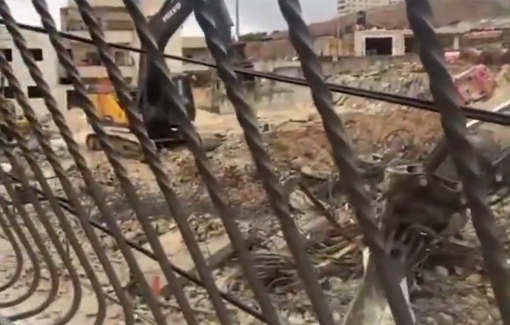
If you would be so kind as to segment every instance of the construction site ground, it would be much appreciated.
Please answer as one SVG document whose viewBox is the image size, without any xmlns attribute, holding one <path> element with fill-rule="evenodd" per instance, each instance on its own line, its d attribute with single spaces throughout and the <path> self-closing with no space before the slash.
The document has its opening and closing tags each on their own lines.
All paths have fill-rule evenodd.
<svg viewBox="0 0 510 325">
<path fill-rule="evenodd" d="M 199 110 L 195 124 L 203 138 L 218 141 L 220 145 L 208 154 L 216 175 L 225 190 L 226 197 L 235 212 L 239 226 L 250 240 L 256 240 L 259 245 L 265 245 L 279 262 L 277 271 L 266 265 L 267 254 L 261 257 L 259 268 L 261 276 L 266 280 L 275 305 L 291 325 L 314 324 L 311 307 L 298 283 L 275 218 L 268 204 L 267 198 L 258 178 L 238 122 L 234 114 L 220 115 Z M 256 107 L 260 126 L 268 151 L 283 182 L 297 175 L 306 175 L 324 182 L 338 174 L 332 162 L 322 124 L 306 88 L 294 88 L 300 100 L 282 100 Z M 494 324 L 500 318 L 477 250 L 479 246 L 470 224 L 464 231 L 463 245 L 477 253 L 471 262 L 455 263 L 444 262 L 422 270 L 423 283 L 413 299 L 413 307 L 421 324 Z M 418 150 L 408 159 L 420 160 L 442 134 L 437 114 L 356 98 L 340 98 L 335 94 L 336 109 L 357 152 L 363 157 L 404 145 Z M 216 277 L 219 288 L 232 294 L 249 305 L 256 305 L 253 295 L 242 278 L 232 248 L 195 166 L 193 156 L 184 148 L 160 152 L 163 162 L 176 191 L 190 214 L 190 222 Z M 138 161 L 125 159 L 124 164 L 133 182 L 138 187 L 140 197 L 147 207 L 147 213 L 160 235 L 160 240 L 172 262 L 194 275 L 194 266 L 148 166 Z M 67 119 L 97 179 L 103 186 L 120 226 L 127 238 L 147 247 L 146 239 L 127 202 L 103 153 L 85 151 L 84 138 L 89 129 L 81 112 L 70 110 Z M 333 258 L 338 266 L 332 274 L 325 274 L 321 280 L 336 319 L 342 319 L 362 279 L 360 248 L 345 242 L 346 252 L 326 257 L 311 256 L 318 266 Z M 296 222 L 304 232 L 326 230 L 315 226 L 323 218 L 298 191 L 288 190 Z M 73 294 L 72 286 L 66 276 L 62 276 L 58 299 L 43 313 L 25 322 L 19 321 L 15 324 L 52 324 L 51 320 L 64 315 Z M 216 324 L 215 315 L 204 290 L 193 285 L 187 285 L 185 291 L 204 324 Z M 82 308 L 72 324 L 93 324 L 97 300 L 85 281 Z M 129 275 L 114 240 L 98 232 L 124 285 L 128 283 Z M 0 310 L 6 317 L 29 309 L 44 300 L 47 294 L 48 279 L 44 279 L 36 294 L 22 304 Z M 5 280 L 15 268 L 12 250 L 5 239 L 0 239 L 0 272 Z M 158 277 L 163 278 L 156 262 L 138 252 L 134 252 L 150 284 Z M 168 313 L 169 323 L 184 324 L 177 305 L 163 289 L 161 300 Z M 501 84 L 492 99 L 477 106 L 488 110 L 510 100 L 507 84 Z M 0 294 L 0 303 L 19 296 L 32 278 L 29 269 L 16 287 Z M 343 223 L 354 224 L 354 218 L 349 208 L 343 205 L 329 206 Z M 62 150 L 61 161 L 78 188 L 82 183 L 69 156 Z M 509 206 L 503 202 L 494 208 L 501 229 L 510 229 L 507 218 Z M 106 325 L 122 324 L 122 309 L 111 301 Z M 101 268 L 85 236 L 76 224 L 76 231 L 99 275 Z M 239 325 L 260 324 L 254 318 L 229 305 Z M 142 301 L 133 296 L 141 322 L 149 323 L 150 315 Z M 99 213 L 90 205 L 90 219 L 101 221 Z M 496 136 L 504 143 L 510 142 L 510 136 L 501 131 Z M 274 277 L 286 278 L 281 286 L 270 281 Z M 47 161 L 40 159 L 49 176 L 52 172 Z M 54 180 L 55 192 L 62 191 Z M 108 289 L 107 279 L 104 275 L 103 284 Z"/>
</svg>

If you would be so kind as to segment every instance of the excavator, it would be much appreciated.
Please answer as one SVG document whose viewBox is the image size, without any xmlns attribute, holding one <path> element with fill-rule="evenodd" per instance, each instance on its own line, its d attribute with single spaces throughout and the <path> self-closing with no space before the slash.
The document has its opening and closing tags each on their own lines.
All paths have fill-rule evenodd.
<svg viewBox="0 0 510 325">
<path fill-rule="evenodd" d="M 164 93 L 164 89 L 161 85 L 161 74 L 146 55 L 140 54 L 137 89 L 133 89 L 131 94 L 136 102 L 142 116 L 148 135 L 158 148 L 171 148 L 184 142 L 183 136 L 179 126 L 179 119 L 172 104 Z M 97 97 L 96 107 L 99 116 L 103 116 L 103 127 L 121 156 L 128 158 L 141 158 L 141 149 L 137 139 L 129 130 L 129 122 L 115 94 L 111 93 Z M 159 49 L 163 52 L 169 40 L 191 14 L 193 10 L 193 6 L 189 0 L 166 0 L 158 12 L 149 18 L 149 25 L 157 42 Z M 245 43 L 234 41 L 231 31 L 233 23 L 223 0 L 210 0 L 208 4 L 215 14 L 217 28 L 224 38 L 235 65 L 245 68 L 253 68 L 253 64 L 247 60 L 244 51 Z M 171 75 L 171 77 L 184 101 L 187 115 L 190 120 L 194 121 L 196 117 L 196 111 L 191 84 L 191 77 L 184 73 Z M 85 140 L 87 148 L 94 151 L 101 150 L 97 135 L 92 132 L 87 135 Z M 242 81 L 252 81 L 239 74 Z"/>
</svg>

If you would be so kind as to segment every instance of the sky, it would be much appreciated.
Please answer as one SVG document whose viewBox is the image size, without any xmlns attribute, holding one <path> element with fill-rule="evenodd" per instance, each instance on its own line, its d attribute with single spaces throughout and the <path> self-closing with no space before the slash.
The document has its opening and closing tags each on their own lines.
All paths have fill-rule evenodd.
<svg viewBox="0 0 510 325">
<path fill-rule="evenodd" d="M 277 0 L 239 0 L 240 24 L 241 33 L 255 32 L 260 31 L 270 32 L 274 30 L 286 29 L 286 25 L 280 12 L 278 7 Z M 307 22 L 315 22 L 325 20 L 333 17 L 336 10 L 336 0 L 301 0 L 304 16 Z M 30 0 L 6 0 L 17 20 L 26 24 L 39 25 L 39 18 L 33 8 Z M 184 35 L 191 36 L 201 35 L 201 32 L 195 21 L 194 17 L 190 17 L 184 26 Z M 67 4 L 67 0 L 46 0 L 58 23 L 59 20 L 58 16 L 59 8 Z M 230 11 L 231 15 L 234 20 L 235 6 L 235 0 L 225 0 Z"/>
</svg>

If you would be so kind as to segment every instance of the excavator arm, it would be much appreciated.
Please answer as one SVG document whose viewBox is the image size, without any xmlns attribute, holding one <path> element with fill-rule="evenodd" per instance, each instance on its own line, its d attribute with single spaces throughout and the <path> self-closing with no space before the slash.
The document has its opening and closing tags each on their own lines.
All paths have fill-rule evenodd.
<svg viewBox="0 0 510 325">
<path fill-rule="evenodd" d="M 184 140 L 179 117 L 176 113 L 177 108 L 165 92 L 163 85 L 164 77 L 155 65 L 142 53 L 139 60 L 138 81 L 138 88 L 132 91 L 132 95 L 135 99 L 144 122 L 149 138 L 160 148 L 171 148 L 180 143 Z M 160 9 L 149 20 L 149 26 L 154 36 L 160 51 L 163 52 L 172 36 L 176 33 L 193 11 L 193 7 L 190 0 L 166 0 Z M 235 57 L 238 52 L 233 45 L 231 31 L 233 24 L 223 0 L 208 0 L 207 5 L 214 12 L 215 24 L 225 41 L 231 54 Z M 140 158 L 142 155 L 139 143 L 131 133 L 117 128 L 109 128 L 109 137 L 123 157 Z M 186 112 L 190 120 L 194 121 L 196 113 L 189 75 L 185 73 L 173 74 L 171 77 L 184 101 Z M 95 133 L 90 133 L 86 138 L 87 147 L 91 150 L 101 150 L 100 144 Z M 115 105 L 100 105 L 109 109 L 111 113 L 117 109 L 123 111 L 116 101 Z"/>
<path fill-rule="evenodd" d="M 159 138 L 163 137 L 159 133 L 168 130 L 168 125 L 172 126 L 173 122 L 178 120 L 173 116 L 169 116 L 169 112 L 174 111 L 163 108 L 172 106 L 160 85 L 162 76 L 158 70 L 145 55 L 140 55 L 138 78 L 138 87 L 136 99 L 145 122 L 149 133 L 155 132 L 154 137 Z M 157 42 L 159 49 L 163 52 L 170 39 L 183 24 L 193 11 L 193 7 L 190 0 L 167 0 L 158 12 L 150 18 L 149 24 Z M 215 14 L 215 22 L 218 28 L 224 37 L 225 40 L 229 45 L 232 37 L 231 30 L 233 23 L 223 0 L 209 0 L 208 4 Z M 194 120 L 194 105 L 190 88 L 189 91 L 182 93 L 187 109 L 189 117 Z M 174 78 L 180 90 L 185 88 L 183 80 L 183 74 Z"/>
</svg>

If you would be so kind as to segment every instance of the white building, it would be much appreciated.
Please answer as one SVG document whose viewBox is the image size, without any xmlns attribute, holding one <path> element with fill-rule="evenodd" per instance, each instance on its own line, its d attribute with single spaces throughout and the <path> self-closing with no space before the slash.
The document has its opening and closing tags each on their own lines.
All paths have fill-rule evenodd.
<svg viewBox="0 0 510 325">
<path fill-rule="evenodd" d="M 341 16 L 360 11 L 365 11 L 371 8 L 388 5 L 398 2 L 403 0 L 337 0 L 337 15 Z"/>
<path fill-rule="evenodd" d="M 131 17 L 125 8 L 122 0 L 88 0 L 94 8 L 96 16 L 102 25 L 107 42 L 140 48 L 140 42 L 137 36 Z M 96 84 L 107 78 L 107 71 L 102 65 L 95 47 L 81 42 L 69 41 L 68 47 L 73 56 L 80 74 L 86 84 Z M 61 30 L 85 38 L 91 38 L 88 31 L 79 13 L 74 0 L 69 0 L 67 7 L 61 9 Z M 135 52 L 113 49 L 116 62 L 127 82 L 134 85 L 137 80 L 139 54 Z M 182 57 L 182 26 L 169 41 L 165 49 L 165 53 Z M 165 0 L 145 0 L 140 2 L 145 16 L 149 17 L 157 12 Z M 182 72 L 182 62 L 168 59 L 167 64 L 172 72 Z M 72 96 L 71 91 L 67 96 Z"/>
<path fill-rule="evenodd" d="M 65 109 L 67 105 L 66 100 L 66 88 L 60 85 L 57 70 L 58 65 L 56 53 L 49 40 L 48 36 L 44 34 L 23 30 L 23 34 L 35 60 L 45 79 L 52 91 L 53 95 L 61 109 Z M 32 107 L 40 117 L 46 115 L 48 111 L 43 101 L 41 92 L 31 77 L 28 69 L 23 62 L 21 57 L 4 25 L 0 25 L 0 48 L 11 65 Z M 10 99 L 14 98 L 13 93 L 5 80 L 4 89 L 4 95 Z M 21 112 L 19 105 L 13 100 L 18 111 Z"/>
</svg>

